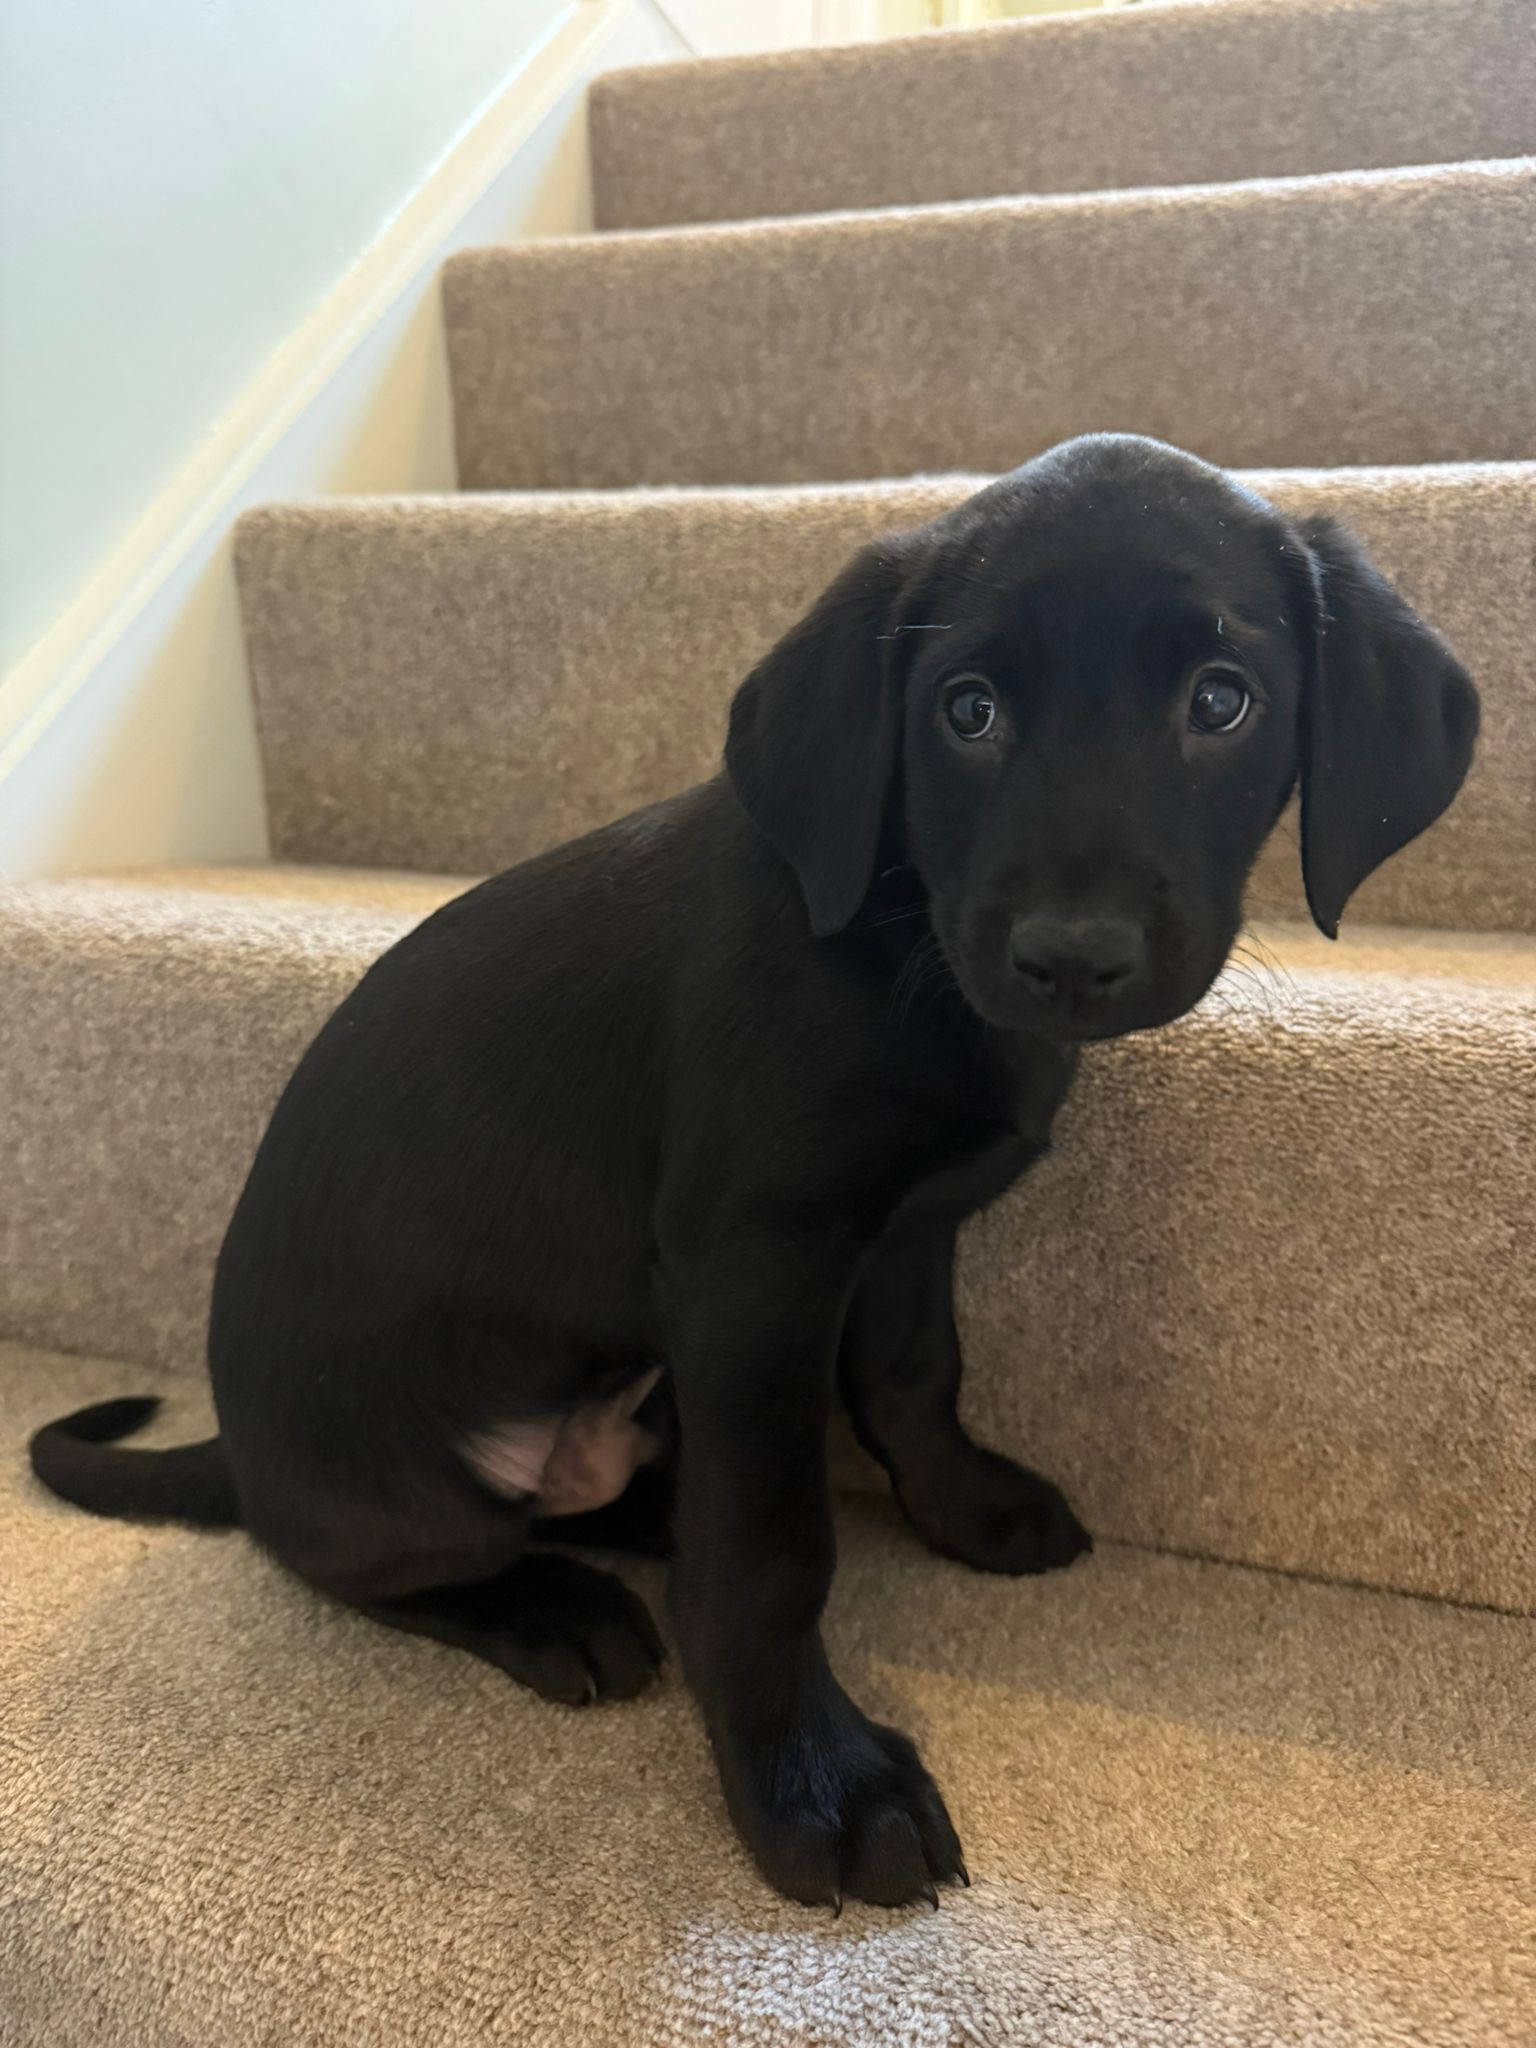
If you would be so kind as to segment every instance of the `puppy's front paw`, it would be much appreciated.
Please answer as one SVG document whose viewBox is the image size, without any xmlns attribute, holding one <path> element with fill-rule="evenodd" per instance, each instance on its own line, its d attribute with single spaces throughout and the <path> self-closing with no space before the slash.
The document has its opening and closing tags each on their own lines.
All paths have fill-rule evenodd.
<svg viewBox="0 0 1536 2048">
<path fill-rule="evenodd" d="M 913 1498 L 902 1488 L 901 1501 L 912 1522 L 932 1548 L 978 1569 L 1013 1575 L 1035 1574 L 1065 1566 L 1092 1547 L 1091 1540 L 1058 1488 L 1039 1475 L 998 1454 L 973 1445 L 970 1455 L 944 1474 L 942 1484 L 929 1483 Z"/>
<path fill-rule="evenodd" d="M 923 1899 L 937 1906 L 936 1881 L 968 1883 L 959 1842 L 937 1788 L 908 1737 L 870 1721 L 840 1692 L 770 1739 L 718 1743 L 726 1799 L 739 1831 L 771 1885 L 805 1904 L 829 1903 L 839 1907 L 846 1896 L 893 1908 Z"/>
</svg>

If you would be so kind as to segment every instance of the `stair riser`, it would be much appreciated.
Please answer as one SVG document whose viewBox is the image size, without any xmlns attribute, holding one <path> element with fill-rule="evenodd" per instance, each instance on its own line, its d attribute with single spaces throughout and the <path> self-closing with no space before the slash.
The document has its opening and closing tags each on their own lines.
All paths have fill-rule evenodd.
<svg viewBox="0 0 1536 2048">
<path fill-rule="evenodd" d="M 73 1351 L 201 1368 L 212 1268 L 223 1231 L 273 1104 L 305 1046 L 371 960 L 406 929 L 406 920 L 368 920 L 339 943 L 307 941 L 297 927 L 235 946 L 179 941 L 173 929 L 127 947 L 84 945 L 78 929 L 16 922 L 0 901 L 0 950 L 4 951 L 7 1000 L 0 1008 L 0 1070 L 6 1077 L 7 1172 L 0 1193 L 0 1254 L 4 1335 Z"/>
<path fill-rule="evenodd" d="M 1536 1191 L 1536 988 L 1512 995 L 1500 1024 L 1444 1011 L 1411 1027 L 1387 1015 L 1379 986 L 1266 996 L 1263 984 L 1238 991 L 1248 1014 L 1109 1049 L 1089 1066 L 1048 1161 L 970 1234 L 964 1270 L 968 1411 L 982 1438 L 1005 1445 L 1064 1483 L 1092 1528 L 1140 1543 L 1524 1609 L 1536 1607 L 1536 1409 L 1530 1371 L 1536 1271 L 1525 1252 Z"/>
<path fill-rule="evenodd" d="M 245 520 L 237 548 L 276 850 L 282 859 L 472 873 L 496 869 L 711 774 L 719 757 L 727 701 L 738 680 L 867 536 L 921 521 L 971 491 L 977 478 L 920 484 L 690 500 L 273 508 Z M 1536 642 L 1536 468 L 1474 472 L 1249 479 L 1296 513 L 1332 511 L 1353 524 L 1411 599 L 1456 645 L 1484 691 L 1485 738 L 1470 781 L 1447 819 L 1368 882 L 1351 915 L 1364 920 L 1473 929 L 1536 929 L 1536 693 L 1529 652 Z M 1294 850 L 1284 835 L 1262 863 L 1251 901 L 1259 914 L 1304 916 Z"/>
<path fill-rule="evenodd" d="M 1100 1535 L 1512 1607 L 1536 1603 L 1536 1533 L 1528 1510 L 1536 1421 L 1527 1383 L 1536 1273 L 1518 1254 L 1536 1195 L 1536 1008 L 1513 987 L 1483 991 L 1470 1009 L 1461 985 L 1348 982 L 1277 993 L 1243 988 L 1170 1034 L 1102 1050 L 1090 1059 L 1055 1156 L 971 1233 L 963 1267 L 969 1410 L 984 1436 L 1055 1473 Z M 0 1037 L 13 1156 L 0 1218 L 7 1336 L 198 1370 L 216 1245 L 270 1106 L 319 1021 L 406 920 L 381 917 L 231 942 L 159 930 L 151 943 L 104 949 L 42 918 L 18 919 L 14 902 L 0 913 L 7 997 Z"/>
<path fill-rule="evenodd" d="M 936 469 L 1003 470 L 1072 433 L 1113 428 L 1161 435 L 1218 462 L 1251 466 L 1423 462 L 1536 457 L 1536 162 L 1515 165 L 1109 196 L 483 250 L 451 260 L 444 281 L 462 483 L 469 488 L 773 482 L 897 475 Z"/>
<path fill-rule="evenodd" d="M 618 72 L 596 83 L 589 103 L 597 224 L 616 229 L 988 197 L 1228 180 L 1520 154 L 1536 146 L 1536 41 L 1528 0 L 1230 0 L 1218 12 L 1192 7 L 1070 17 L 967 34 L 730 62 Z"/>
</svg>

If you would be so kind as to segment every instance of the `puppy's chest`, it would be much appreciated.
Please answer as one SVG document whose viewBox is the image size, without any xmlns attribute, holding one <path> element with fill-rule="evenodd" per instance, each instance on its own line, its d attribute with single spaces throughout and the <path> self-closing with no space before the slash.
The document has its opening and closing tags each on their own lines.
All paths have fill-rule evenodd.
<svg viewBox="0 0 1536 2048">
<path fill-rule="evenodd" d="M 965 1217 L 1000 1197 L 1049 1146 L 1052 1121 L 1071 1084 L 1077 1061 L 1070 1051 L 1053 1047 L 1025 1047 L 1001 1040 L 984 1049 L 961 1096 L 951 1099 L 935 1127 L 931 1161 L 915 1180 L 897 1211 L 896 1221 Z"/>
<path fill-rule="evenodd" d="M 1035 1153 L 1048 1149 L 1054 1118 L 1069 1091 L 1078 1069 L 1078 1052 L 1072 1047 L 998 1033 L 989 1035 L 987 1051 L 993 1097 L 999 1115 L 1008 1130 Z"/>
<path fill-rule="evenodd" d="M 891 1218 L 891 1225 L 961 1220 L 999 1198 L 1027 1167 L 1038 1151 L 1010 1132 L 978 1137 L 953 1145 L 947 1158 L 926 1168 L 908 1189 Z"/>
</svg>

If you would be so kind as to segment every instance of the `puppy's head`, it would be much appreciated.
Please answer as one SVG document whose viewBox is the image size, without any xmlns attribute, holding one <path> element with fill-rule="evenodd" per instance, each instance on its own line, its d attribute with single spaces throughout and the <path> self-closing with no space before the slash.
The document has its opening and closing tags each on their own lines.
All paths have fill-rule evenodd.
<svg viewBox="0 0 1536 2048">
<path fill-rule="evenodd" d="M 868 546 L 745 682 L 733 707 L 726 765 L 740 802 L 797 872 L 814 932 L 827 937 L 856 921 L 877 872 L 904 864 L 919 877 L 938 938 L 968 1002 L 993 1025 L 1079 1040 L 1165 1023 L 1194 1005 L 1218 973 L 1240 926 L 1247 874 L 1299 777 L 1305 883 L 1314 919 L 1329 936 L 1360 881 L 1443 812 L 1464 777 L 1476 733 L 1477 697 L 1464 671 L 1339 527 L 1326 519 L 1297 526 L 1225 474 L 1156 441 L 1099 435 L 1061 445 L 920 530 Z"/>
</svg>

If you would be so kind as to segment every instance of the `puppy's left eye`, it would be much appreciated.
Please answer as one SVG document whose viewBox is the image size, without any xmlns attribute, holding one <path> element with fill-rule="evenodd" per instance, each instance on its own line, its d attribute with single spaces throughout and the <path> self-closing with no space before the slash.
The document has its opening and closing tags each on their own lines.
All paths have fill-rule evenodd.
<svg viewBox="0 0 1536 2048">
<path fill-rule="evenodd" d="M 949 685 L 944 695 L 944 712 L 951 727 L 961 739 L 974 740 L 982 738 L 991 730 L 996 718 L 996 706 L 990 685 L 980 675 L 969 675 L 958 679 Z"/>
<path fill-rule="evenodd" d="M 1237 671 L 1222 666 L 1203 669 L 1196 678 L 1190 701 L 1189 719 L 1192 729 L 1210 735 L 1231 733 L 1243 723 L 1251 707 L 1252 696 L 1243 678 Z"/>
</svg>

